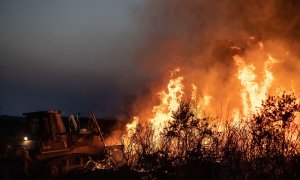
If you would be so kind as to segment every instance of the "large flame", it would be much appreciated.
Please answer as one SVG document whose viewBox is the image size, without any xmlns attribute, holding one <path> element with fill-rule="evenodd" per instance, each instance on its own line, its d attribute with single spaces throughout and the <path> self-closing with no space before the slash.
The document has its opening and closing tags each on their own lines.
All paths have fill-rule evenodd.
<svg viewBox="0 0 300 180">
<path fill-rule="evenodd" d="M 171 78 L 167 86 L 167 91 L 163 90 L 160 92 L 158 94 L 160 101 L 159 105 L 154 106 L 152 110 L 153 116 L 147 121 L 151 124 L 153 132 L 154 132 L 153 137 L 153 141 L 157 144 L 159 144 L 160 135 L 164 129 L 172 119 L 172 113 L 176 111 L 184 95 L 184 86 L 182 82 L 184 77 L 178 76 L 177 77 L 177 73 L 179 73 L 180 69 L 178 68 L 171 72 Z M 139 122 L 139 118 L 135 116 L 133 122 L 127 124 L 127 137 L 131 137 L 136 131 L 136 128 Z"/>
<path fill-rule="evenodd" d="M 183 77 L 174 77 L 175 73 L 179 73 L 179 69 L 176 69 L 175 72 L 172 72 L 171 78 L 167 86 L 167 91 L 163 91 L 159 93 L 160 100 L 160 104 L 156 106 L 154 106 L 152 111 L 153 113 L 153 118 L 150 119 L 150 122 L 154 131 L 154 137 L 153 137 L 155 142 L 159 140 L 159 137 L 163 130 L 168 124 L 168 122 L 172 120 L 172 113 L 176 111 L 177 110 L 180 103 L 184 94 L 182 80 L 183 82 Z"/>
<path fill-rule="evenodd" d="M 259 84 L 256 79 L 257 75 L 253 71 L 257 68 L 253 64 L 247 65 L 245 61 L 242 57 L 236 55 L 232 57 L 238 67 L 238 71 L 236 75 L 242 86 L 241 93 L 240 95 L 242 100 L 242 104 L 243 116 L 247 117 L 258 111 L 263 101 L 267 98 L 267 94 L 271 86 L 274 79 L 273 75 L 270 69 L 271 69 L 272 65 L 277 62 L 271 55 L 268 55 L 268 59 L 264 62 L 264 67 L 263 71 L 264 75 L 264 80 Z M 241 118 L 240 113 L 236 108 L 233 112 L 234 123 L 239 123 L 239 119 Z M 264 46 L 261 42 L 259 46 Z"/>
<path fill-rule="evenodd" d="M 272 85 L 275 79 L 272 70 L 272 66 L 280 61 L 267 54 L 265 59 L 260 62 L 262 65 L 262 72 L 260 72 L 261 76 L 259 81 L 255 65 L 251 63 L 247 64 L 245 58 L 240 55 L 233 55 L 232 59 L 236 65 L 237 69 L 235 77 L 239 82 L 240 91 L 237 97 L 240 98 L 241 106 L 233 108 L 229 113 L 230 115 L 229 119 L 233 122 L 230 124 L 234 126 L 239 125 L 244 125 L 245 121 L 251 116 L 256 113 L 258 113 L 263 101 L 265 101 Z M 178 108 L 182 100 L 189 99 L 194 104 L 197 109 L 207 109 L 214 97 L 208 94 L 198 92 L 197 79 L 195 79 L 193 83 L 187 85 L 184 81 L 184 77 L 181 73 L 180 68 L 177 68 L 171 72 L 170 80 L 166 86 L 166 89 L 162 90 L 158 93 L 159 103 L 152 108 L 152 114 L 150 118 L 143 119 L 142 122 L 146 122 L 150 124 L 153 131 L 153 141 L 159 147 L 162 132 L 166 128 L 168 128 L 168 124 L 173 121 L 172 115 Z M 127 125 L 127 138 L 129 138 L 136 132 L 137 126 L 141 121 L 139 117 L 135 117 L 133 121 Z M 264 44 L 260 41 L 258 45 L 261 51 L 264 51 Z M 189 92 L 186 87 L 191 87 Z M 200 117 L 201 113 L 195 115 Z M 225 127 L 218 127 L 219 130 Z M 223 123 L 218 122 L 220 126 Z M 236 50 L 241 48 L 235 47 Z"/>
</svg>

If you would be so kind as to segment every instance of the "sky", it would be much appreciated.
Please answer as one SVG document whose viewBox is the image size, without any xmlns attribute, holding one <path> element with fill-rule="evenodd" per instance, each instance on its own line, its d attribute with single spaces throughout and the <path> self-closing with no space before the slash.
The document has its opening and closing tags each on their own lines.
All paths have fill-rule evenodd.
<svg viewBox="0 0 300 180">
<path fill-rule="evenodd" d="M 125 115 L 131 100 L 138 92 L 143 80 L 137 66 L 134 62 L 135 50 L 142 42 L 142 33 L 139 33 L 139 14 L 144 6 L 143 0 L 92 0 L 88 1 L 76 0 L 53 0 L 49 1 L 29 0 L 24 1 L 8 0 L 1 0 L 0 5 L 0 105 L 0 114 L 15 115 L 21 115 L 25 112 L 53 109 L 61 110 L 67 114 L 79 112 L 84 115 L 94 111 L 99 117 L 115 117 Z"/>
</svg>

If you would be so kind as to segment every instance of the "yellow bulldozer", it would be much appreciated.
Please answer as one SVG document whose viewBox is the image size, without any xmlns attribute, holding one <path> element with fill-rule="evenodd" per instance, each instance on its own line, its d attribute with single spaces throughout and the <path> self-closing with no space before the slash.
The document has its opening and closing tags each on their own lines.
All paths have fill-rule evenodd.
<svg viewBox="0 0 300 180">
<path fill-rule="evenodd" d="M 65 123 L 62 119 L 61 112 L 56 110 L 50 110 L 46 111 L 24 113 L 25 119 L 25 135 L 22 140 L 15 144 L 8 145 L 5 153 L 7 157 L 18 157 L 23 161 L 24 173 L 33 178 L 49 177 L 49 179 L 53 179 L 63 176 L 71 171 L 87 168 L 89 162 L 93 161 L 104 162 L 103 168 L 107 168 L 113 164 L 121 161 L 122 157 L 123 146 L 119 145 L 109 146 L 105 145 L 102 133 L 94 114 L 91 114 L 87 123 L 81 128 L 79 115 L 76 119 L 72 114 Z"/>
</svg>

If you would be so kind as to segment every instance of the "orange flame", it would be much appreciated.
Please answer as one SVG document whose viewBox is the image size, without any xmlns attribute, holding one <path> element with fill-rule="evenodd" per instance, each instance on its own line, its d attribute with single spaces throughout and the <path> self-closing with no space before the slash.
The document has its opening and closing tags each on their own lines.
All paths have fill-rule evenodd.
<svg viewBox="0 0 300 180">
<path fill-rule="evenodd" d="M 235 62 L 238 67 L 238 71 L 236 75 L 238 79 L 243 87 L 241 91 L 242 104 L 243 110 L 243 116 L 247 117 L 252 114 L 257 112 L 262 103 L 262 101 L 266 99 L 268 91 L 271 86 L 274 79 L 272 72 L 270 70 L 273 64 L 277 62 L 270 54 L 267 59 L 264 63 L 264 81 L 261 83 L 256 82 L 256 73 L 255 75 L 254 71 L 256 68 L 253 64 L 249 65 L 247 65 L 242 57 L 236 55 L 236 56 L 233 57 Z M 235 109 L 235 117 L 238 114 Z"/>
<path fill-rule="evenodd" d="M 239 95 L 241 99 L 241 109 L 234 107 L 230 114 L 230 119 L 232 119 L 232 126 L 242 125 L 247 122 L 250 116 L 258 112 L 263 101 L 267 99 L 267 95 L 269 92 L 273 82 L 275 79 L 271 70 L 272 66 L 279 61 L 270 55 L 265 56 L 267 57 L 263 63 L 262 75 L 261 81 L 259 81 L 255 72 L 256 68 L 253 64 L 247 64 L 244 58 L 239 55 L 234 55 L 233 59 L 237 67 L 237 71 L 235 75 L 241 86 L 240 94 Z M 191 87 L 191 102 L 195 108 L 201 110 L 209 106 L 213 99 L 213 97 L 207 94 L 199 96 L 198 88 L 194 83 L 189 86 L 184 86 L 183 82 L 184 78 L 183 76 L 179 76 L 180 69 L 178 68 L 171 72 L 171 77 L 165 90 L 163 90 L 158 93 L 159 101 L 158 105 L 153 106 L 152 110 L 152 114 L 150 118 L 142 120 L 150 124 L 153 131 L 153 141 L 158 148 L 160 144 L 161 135 L 164 129 L 168 127 L 169 122 L 173 121 L 172 115 L 178 108 L 182 100 L 186 98 L 185 87 Z M 131 137 L 136 131 L 136 127 L 140 121 L 138 117 L 134 117 L 133 122 L 127 125 L 127 137 Z M 264 51 L 264 45 L 262 42 L 258 42 L 259 51 Z M 225 128 L 218 121 L 218 132 Z M 197 112 L 194 116 L 201 117 L 201 112 Z M 212 126 L 216 122 L 210 122 Z M 233 48 L 239 49 L 237 46 Z"/>
</svg>

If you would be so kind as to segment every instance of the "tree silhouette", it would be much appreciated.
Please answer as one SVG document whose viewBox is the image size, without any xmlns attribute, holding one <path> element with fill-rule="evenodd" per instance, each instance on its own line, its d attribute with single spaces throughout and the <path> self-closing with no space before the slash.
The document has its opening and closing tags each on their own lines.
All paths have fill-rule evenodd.
<svg viewBox="0 0 300 180">
<path fill-rule="evenodd" d="M 278 96 L 270 96 L 263 102 L 261 107 L 259 113 L 254 115 L 251 120 L 251 129 L 253 141 L 253 149 L 256 157 L 261 158 L 268 162 L 268 164 L 273 166 L 271 168 L 276 168 L 275 166 L 283 166 L 279 168 L 277 167 L 277 171 L 279 169 L 283 170 L 284 166 L 285 158 L 288 147 L 286 136 L 286 132 L 295 118 L 295 113 L 300 111 L 300 107 L 299 103 L 295 94 L 286 94 L 285 91 L 282 95 Z M 269 162 L 274 161 L 273 165 Z M 263 163 L 258 164 L 262 165 Z"/>
</svg>

